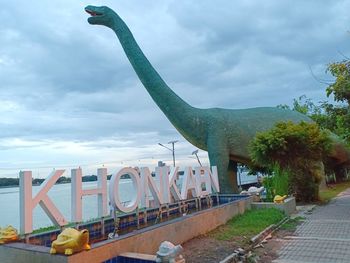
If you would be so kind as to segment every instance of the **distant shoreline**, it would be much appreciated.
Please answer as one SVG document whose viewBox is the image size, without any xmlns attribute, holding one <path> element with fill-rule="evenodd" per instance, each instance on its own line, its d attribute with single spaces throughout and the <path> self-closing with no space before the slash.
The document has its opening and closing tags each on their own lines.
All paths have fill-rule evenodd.
<svg viewBox="0 0 350 263">
<path fill-rule="evenodd" d="M 94 175 L 90 176 L 84 176 L 82 177 L 82 181 L 83 183 L 90 182 L 95 182 L 97 181 L 97 177 Z M 9 185 L 0 185 L 0 189 L 7 188 L 18 188 L 19 186 L 19 184 L 11 184 Z M 65 180 L 59 181 L 56 182 L 55 185 L 64 184 L 69 184 L 71 183 L 70 178 L 65 178 Z M 44 179 L 35 179 L 41 181 L 41 183 L 35 183 L 31 185 L 33 186 L 40 186 Z M 107 178 L 108 182 L 110 179 L 111 175 L 108 175 Z M 130 179 L 122 176 L 122 180 L 126 179 Z M 7 179 L 5 178 L 0 178 L 0 180 L 3 179 Z"/>
<path fill-rule="evenodd" d="M 0 189 L 7 188 L 17 188 L 20 186 L 18 185 L 5 185 L 7 186 L 2 185 L 1 187 L 0 185 Z M 59 183 L 54 183 L 57 184 L 67 184 L 72 182 L 61 182 Z M 42 184 L 32 184 L 32 186 L 39 186 Z"/>
<path fill-rule="evenodd" d="M 5 188 L 10 188 L 19 187 L 19 185 L 9 185 L 7 186 L 0 186 L 0 189 Z"/>
<path fill-rule="evenodd" d="M 10 178 L 2 177 L 4 178 L 0 178 L 0 189 L 2 188 L 19 187 L 19 178 Z M 63 176 L 59 178 L 58 179 L 55 184 L 60 184 L 71 183 L 71 179 L 72 178 Z M 97 176 L 95 175 L 85 175 L 87 176 L 82 176 L 82 182 L 97 181 Z M 38 186 L 42 184 L 45 180 L 46 179 L 40 178 L 33 178 L 32 181 L 32 186 Z M 109 179 L 111 175 L 107 175 L 107 180 Z"/>
</svg>

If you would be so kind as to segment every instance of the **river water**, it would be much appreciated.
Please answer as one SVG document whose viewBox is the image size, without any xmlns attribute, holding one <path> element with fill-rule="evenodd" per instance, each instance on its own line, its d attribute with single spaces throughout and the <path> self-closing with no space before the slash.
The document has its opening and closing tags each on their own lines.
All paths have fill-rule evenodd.
<svg viewBox="0 0 350 263">
<path fill-rule="evenodd" d="M 10 188 L 0 188 L 0 227 L 11 225 L 18 229 L 19 229 L 20 220 L 19 215 L 19 187 L 12 187 Z M 63 214 L 67 221 L 71 221 L 71 183 L 67 184 L 59 184 L 55 185 L 49 190 L 48 195 L 55 204 L 61 213 Z M 83 220 L 85 221 L 90 219 L 97 218 L 97 196 L 83 196 Z M 37 229 L 43 227 L 50 226 L 53 224 L 39 205 L 33 210 L 33 229 Z M 122 179 L 118 187 L 120 198 L 122 202 L 130 201 L 135 193 L 131 179 Z M 96 182 L 83 182 L 83 189 L 96 188 Z M 40 187 L 38 186 L 33 186 L 33 197 L 37 193 Z"/>
</svg>

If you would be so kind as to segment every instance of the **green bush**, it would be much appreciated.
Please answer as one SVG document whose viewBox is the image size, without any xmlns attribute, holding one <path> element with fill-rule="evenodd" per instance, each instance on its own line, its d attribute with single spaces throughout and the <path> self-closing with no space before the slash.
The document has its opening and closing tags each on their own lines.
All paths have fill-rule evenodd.
<svg viewBox="0 0 350 263">
<path fill-rule="evenodd" d="M 278 165 L 274 165 L 273 170 L 274 175 L 273 178 L 273 184 L 274 194 L 277 195 L 282 195 L 280 196 L 286 195 L 290 193 L 289 184 L 290 173 L 289 169 L 281 169 Z"/>
<path fill-rule="evenodd" d="M 265 187 L 266 191 L 266 196 L 264 200 L 264 201 L 268 202 L 272 202 L 274 197 L 273 182 L 273 176 L 265 176 L 263 180 L 263 186 Z"/>
<path fill-rule="evenodd" d="M 274 164 L 270 173 L 273 174 L 265 177 L 264 176 L 263 183 L 264 188 L 265 186 L 266 192 L 266 196 L 265 201 L 269 202 L 273 201 L 274 196 L 277 195 L 283 195 L 290 194 L 291 192 L 289 185 L 290 175 L 289 176 L 290 171 L 288 170 L 281 169 L 277 164 Z"/>
<path fill-rule="evenodd" d="M 291 122 L 279 122 L 269 131 L 258 133 L 250 145 L 249 149 L 253 164 L 257 166 L 266 167 L 271 170 L 275 170 L 275 176 L 271 184 L 276 193 L 284 194 L 294 192 L 298 200 L 307 201 L 318 199 L 318 186 L 324 175 L 323 159 L 330 150 L 331 142 L 328 132 L 320 129 L 317 124 L 313 123 L 300 122 L 298 125 Z"/>
</svg>

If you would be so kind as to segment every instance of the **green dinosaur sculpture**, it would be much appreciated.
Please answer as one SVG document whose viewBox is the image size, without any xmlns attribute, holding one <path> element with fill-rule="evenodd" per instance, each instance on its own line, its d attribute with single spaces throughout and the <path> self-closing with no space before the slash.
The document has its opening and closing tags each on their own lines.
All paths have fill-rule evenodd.
<svg viewBox="0 0 350 263">
<path fill-rule="evenodd" d="M 171 90 L 163 80 L 147 59 L 138 45 L 129 29 L 122 19 L 111 9 L 105 6 L 101 7 L 87 6 L 84 10 L 92 16 L 87 19 L 89 23 L 95 25 L 103 25 L 112 29 L 116 34 L 130 62 L 139 78 L 149 93 L 152 98 L 174 126 L 188 141 L 197 147 L 208 152 L 211 166 L 217 166 L 220 185 L 220 193 L 230 193 L 238 191 L 236 172 L 237 172 L 237 162 L 249 164 L 250 160 L 248 152 L 248 145 L 258 131 L 263 131 L 269 129 L 278 121 L 292 121 L 296 122 L 305 121 L 311 121 L 308 117 L 298 112 L 270 107 L 265 107 L 235 110 L 218 108 L 202 109 L 192 107 Z M 349 160 L 349 154 L 341 143 L 337 143 L 337 152 L 333 155 L 337 158 L 340 152 L 341 157 L 336 159 L 340 163 Z"/>
</svg>

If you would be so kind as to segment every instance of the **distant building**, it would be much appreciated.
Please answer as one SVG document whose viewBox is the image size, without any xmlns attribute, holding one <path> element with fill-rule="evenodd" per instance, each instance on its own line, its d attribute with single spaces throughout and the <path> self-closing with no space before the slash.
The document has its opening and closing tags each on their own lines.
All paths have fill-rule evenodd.
<svg viewBox="0 0 350 263">
<path fill-rule="evenodd" d="M 167 164 L 162 161 L 158 161 L 158 167 L 162 167 L 166 165 Z"/>
</svg>

